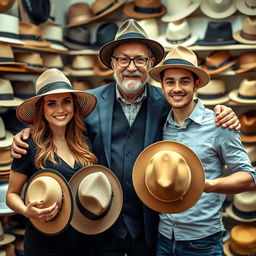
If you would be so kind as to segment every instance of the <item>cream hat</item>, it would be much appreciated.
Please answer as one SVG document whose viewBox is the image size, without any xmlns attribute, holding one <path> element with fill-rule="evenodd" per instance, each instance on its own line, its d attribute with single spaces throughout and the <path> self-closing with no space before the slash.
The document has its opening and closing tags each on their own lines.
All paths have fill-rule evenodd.
<svg viewBox="0 0 256 256">
<path fill-rule="evenodd" d="M 244 14 L 247 15 L 251 16 L 255 16 L 256 14 L 255 10 L 256 6 L 256 0 L 235 0 L 236 6 L 239 11 Z"/>
</svg>

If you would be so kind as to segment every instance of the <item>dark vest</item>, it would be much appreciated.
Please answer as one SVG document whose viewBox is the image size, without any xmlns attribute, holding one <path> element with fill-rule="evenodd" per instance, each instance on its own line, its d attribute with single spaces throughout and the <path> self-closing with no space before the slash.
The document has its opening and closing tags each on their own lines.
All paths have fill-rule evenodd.
<svg viewBox="0 0 256 256">
<path fill-rule="evenodd" d="M 130 126 L 119 102 L 116 101 L 114 107 L 112 129 L 111 152 L 111 164 L 112 170 L 118 178 L 122 186 L 124 198 L 122 211 L 117 221 L 112 227 L 112 231 L 119 237 L 124 238 L 128 231 L 133 238 L 134 238 L 144 232 L 143 210 L 141 201 L 137 196 L 133 187 L 132 180 L 132 169 L 135 161 L 140 152 L 144 149 L 145 126 L 146 120 L 146 99 L 142 105 L 138 114 L 132 126 Z"/>
</svg>

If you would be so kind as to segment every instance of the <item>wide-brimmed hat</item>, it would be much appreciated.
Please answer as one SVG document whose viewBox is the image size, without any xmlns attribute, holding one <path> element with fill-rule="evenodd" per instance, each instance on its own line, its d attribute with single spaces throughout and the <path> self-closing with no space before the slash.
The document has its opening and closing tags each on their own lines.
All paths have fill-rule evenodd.
<svg viewBox="0 0 256 256">
<path fill-rule="evenodd" d="M 234 33 L 233 36 L 234 39 L 241 43 L 248 44 L 256 44 L 256 18 L 246 17 L 245 16 L 243 23 L 242 29 Z M 254 8 L 255 15 L 256 15 L 256 12 Z"/>
<path fill-rule="evenodd" d="M 96 105 L 97 101 L 96 97 L 89 93 L 76 90 L 73 90 L 70 82 L 66 76 L 60 71 L 57 69 L 53 68 L 47 70 L 39 76 L 36 82 L 36 96 L 29 99 L 25 101 L 17 108 L 16 113 L 17 116 L 20 121 L 30 124 L 32 124 L 36 117 L 37 108 L 36 107 L 36 102 L 44 96 L 52 94 L 67 93 L 73 93 L 76 97 L 78 103 L 81 109 L 82 117 L 84 118 L 90 114 L 94 109 Z"/>
<path fill-rule="evenodd" d="M 182 20 L 176 22 L 172 22 L 168 23 L 165 34 L 159 36 L 157 40 L 160 43 L 165 47 L 171 47 L 177 45 L 189 46 L 194 44 L 197 40 L 198 39 L 198 35 L 194 33 L 191 32 L 189 25 L 186 19 L 182 19 Z"/>
<path fill-rule="evenodd" d="M 95 64 L 93 68 L 96 75 L 103 76 L 108 76 L 113 74 L 113 70 L 108 68 L 108 67 L 103 64 L 99 58 L 96 64 Z"/>
<path fill-rule="evenodd" d="M 205 176 L 203 167 L 201 162 L 197 155 L 189 148 L 183 144 L 172 141 L 161 141 L 153 144 L 144 149 L 137 158 L 134 165 L 132 175 L 133 184 L 136 192 L 139 197 L 145 205 L 154 210 L 163 213 L 176 213 L 184 211 L 193 206 L 201 198 L 205 183 Z"/>
<path fill-rule="evenodd" d="M 229 94 L 230 99 L 236 102 L 243 103 L 247 104 L 256 103 L 256 79 L 254 78 L 244 78 L 241 82 L 238 89 L 232 90 Z"/>
<path fill-rule="evenodd" d="M 60 54 L 56 53 L 57 54 L 53 53 L 45 54 L 45 53 L 41 55 L 43 62 L 43 66 L 47 67 L 48 68 L 56 68 L 62 71 L 64 71 L 64 65 Z"/>
<path fill-rule="evenodd" d="M 166 7 L 162 4 L 160 0 L 135 0 L 128 3 L 124 6 L 123 11 L 127 16 L 132 17 L 138 19 L 144 19 L 158 17 L 163 16 L 167 11 Z"/>
<path fill-rule="evenodd" d="M 70 223 L 73 213 L 73 200 L 71 191 L 68 183 L 64 177 L 58 172 L 52 169 L 42 169 L 35 173 L 30 179 L 27 184 L 24 195 L 26 205 L 34 201 L 40 201 L 44 200 L 43 208 L 47 208 L 57 202 L 61 204 L 59 212 L 57 216 L 52 221 L 46 222 L 36 219 L 30 217 L 30 221 L 36 229 L 46 234 L 50 235 L 54 235 L 63 232 L 67 228 Z"/>
<path fill-rule="evenodd" d="M 239 116 L 239 120 L 241 125 L 240 132 L 241 132 L 240 135 L 241 141 L 245 143 L 255 143 L 256 141 L 256 110 L 252 109 L 243 113 Z"/>
<path fill-rule="evenodd" d="M 236 6 L 234 1 L 232 0 L 221 0 L 223 1 L 215 0 L 201 0 L 200 8 L 203 13 L 207 16 L 214 19 L 221 19 L 226 18 L 230 16 L 235 13 L 236 9 Z"/>
<path fill-rule="evenodd" d="M 1 246 L 12 243 L 15 239 L 15 236 L 13 235 L 4 233 L 4 230 L 3 225 L 1 220 L 0 223 L 0 246 Z M 0 185 L 1 187 L 1 182 Z"/>
<path fill-rule="evenodd" d="M 159 30 L 158 23 L 156 18 L 149 18 L 147 19 L 137 20 L 137 23 L 143 28 L 147 35 L 149 39 L 156 40 L 158 40 L 157 39 L 159 35 Z"/>
<path fill-rule="evenodd" d="M 15 2 L 15 0 L 3 0 L 5 1 L 0 1 L 0 13 L 3 13 L 7 11 L 12 7 Z"/>
<path fill-rule="evenodd" d="M 143 43 L 149 47 L 151 49 L 153 57 L 155 57 L 155 65 L 157 65 L 162 59 L 164 57 L 165 51 L 162 45 L 156 41 L 149 39 L 142 27 L 133 19 L 128 19 L 128 20 L 121 24 L 116 34 L 115 39 L 115 40 L 111 42 L 106 44 L 100 49 L 99 54 L 101 60 L 107 67 L 112 68 L 111 65 L 111 59 L 114 49 L 121 44 L 131 42 L 138 42 Z"/>
<path fill-rule="evenodd" d="M 203 87 L 198 89 L 196 94 L 203 104 L 208 105 L 212 105 L 223 104 L 229 101 L 229 97 L 226 91 L 226 87 L 225 82 L 221 79 L 211 79 L 207 85 Z"/>
<path fill-rule="evenodd" d="M 240 224 L 235 226 L 231 229 L 230 235 L 230 239 L 225 242 L 224 245 L 223 249 L 226 256 L 247 255 L 253 255 L 256 251 L 256 227 L 251 225 L 244 224 Z"/>
<path fill-rule="evenodd" d="M 112 171 L 105 167 L 100 165 L 92 165 L 81 169 L 73 175 L 69 182 L 72 191 L 75 204 L 73 217 L 71 224 L 75 229 L 82 233 L 89 234 L 97 234 L 104 231 L 114 224 L 121 211 L 123 202 L 123 195 L 121 186 L 118 179 Z"/>
<path fill-rule="evenodd" d="M 159 82 L 161 82 L 161 77 L 160 73 L 166 69 L 175 68 L 185 69 L 190 71 L 196 74 L 198 77 L 200 81 L 200 87 L 204 86 L 205 85 L 209 82 L 209 75 L 205 71 L 198 67 L 198 63 L 196 54 L 191 50 L 184 46 L 179 46 L 181 45 L 177 46 L 174 46 L 167 55 L 164 60 L 161 64 L 155 67 L 150 70 L 149 71 L 150 76 L 155 80 Z"/>
<path fill-rule="evenodd" d="M 180 20 L 184 18 L 185 18 L 191 14 L 199 7 L 201 0 L 184 0 L 182 1 L 171 0 L 167 1 L 167 14 L 160 18 L 164 22 L 172 22 Z"/>
<path fill-rule="evenodd" d="M 238 42 L 233 39 L 232 33 L 233 35 L 231 23 L 227 21 L 217 22 L 211 21 L 209 22 L 208 22 L 206 31 L 203 39 L 202 40 L 198 40 L 196 44 L 201 45 L 207 46 L 208 45 L 214 45 L 218 46 L 225 45 L 235 44 Z"/>
<path fill-rule="evenodd" d="M 20 40 L 19 37 L 19 19 L 16 17 L 8 14 L 4 14 L 0 13 L 0 41 L 10 43 L 23 45 L 26 44 Z"/>
<path fill-rule="evenodd" d="M 235 0 L 235 3 L 238 10 L 242 13 L 249 16 L 255 16 L 256 0 Z"/>
<path fill-rule="evenodd" d="M 206 56 L 204 63 L 204 64 L 200 67 L 211 75 L 217 74 L 222 72 L 230 68 L 237 62 L 237 58 L 232 56 L 228 50 L 219 50 L 211 52 L 208 56 Z"/>
<path fill-rule="evenodd" d="M 238 62 L 239 66 L 235 71 L 236 74 L 244 73 L 251 70 L 256 69 L 256 51 L 246 51 L 248 52 L 244 52 L 239 55 Z"/>
</svg>

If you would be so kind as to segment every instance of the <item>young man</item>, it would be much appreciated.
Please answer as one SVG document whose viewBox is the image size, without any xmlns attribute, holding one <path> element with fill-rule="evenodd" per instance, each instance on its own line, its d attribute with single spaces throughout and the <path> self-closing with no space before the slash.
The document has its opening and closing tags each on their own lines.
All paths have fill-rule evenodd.
<svg viewBox="0 0 256 256">
<path fill-rule="evenodd" d="M 137 157 L 144 148 L 153 143 L 162 139 L 161 131 L 170 107 L 164 99 L 161 89 L 148 84 L 148 70 L 161 61 L 164 56 L 164 49 L 158 42 L 149 39 L 139 24 L 135 20 L 131 19 L 124 22 L 118 29 L 115 40 L 103 46 L 98 54 L 106 66 L 113 69 L 116 82 L 91 90 L 98 100 L 97 106 L 94 112 L 85 120 L 94 153 L 98 159 L 98 163 L 107 167 L 113 171 L 119 179 L 122 186 L 124 197 L 123 209 L 116 223 L 108 230 L 95 238 L 98 242 L 95 249 L 95 255 L 103 256 L 108 255 L 123 256 L 154 255 L 154 248 L 156 244 L 156 238 L 159 218 L 157 213 L 151 210 L 141 203 L 134 190 L 132 183 L 132 168 Z M 241 127 L 238 120 L 230 108 L 222 106 L 216 109 L 217 118 L 216 122 L 232 129 Z M 28 132 L 24 132 L 17 135 L 14 139 L 13 150 L 19 154 L 12 154 L 15 158 L 26 152 L 16 146 L 26 147 L 26 143 L 21 141 L 20 136 L 22 134 L 25 140 L 28 136 Z"/>
<path fill-rule="evenodd" d="M 196 55 L 192 51 L 185 47 L 181 46 L 175 46 L 169 53 L 164 60 L 163 64 L 150 70 L 149 73 L 154 79 L 160 82 L 166 99 L 172 107 L 165 124 L 163 128 L 163 140 L 170 140 L 180 142 L 191 148 L 198 156 L 201 160 L 204 168 L 206 177 L 204 191 L 205 192 L 197 203 L 190 209 L 177 214 L 160 214 L 159 231 L 157 246 L 157 256 L 189 256 L 193 255 L 207 256 L 214 255 L 223 256 L 222 243 L 222 231 L 224 230 L 222 222 L 221 211 L 222 204 L 225 198 L 225 194 L 233 194 L 255 189 L 256 175 L 252 167 L 240 140 L 239 133 L 233 130 L 223 129 L 215 126 L 214 120 L 215 116 L 213 111 L 206 109 L 202 103 L 198 100 L 193 100 L 194 94 L 198 88 L 206 85 L 209 81 L 209 75 L 203 70 L 198 68 Z M 225 164 L 230 175 L 223 177 L 223 171 Z"/>
</svg>

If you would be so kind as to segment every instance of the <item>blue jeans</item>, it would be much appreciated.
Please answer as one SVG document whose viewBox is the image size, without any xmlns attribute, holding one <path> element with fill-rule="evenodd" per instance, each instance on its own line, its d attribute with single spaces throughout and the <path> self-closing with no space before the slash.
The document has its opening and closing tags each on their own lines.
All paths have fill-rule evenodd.
<svg viewBox="0 0 256 256">
<path fill-rule="evenodd" d="M 224 256 L 223 249 L 222 232 L 219 232 L 204 238 L 196 240 L 184 241 L 176 241 L 172 238 L 171 240 L 159 233 L 158 232 L 157 245 L 157 256 Z"/>
</svg>

